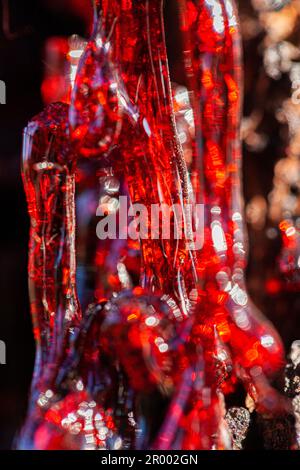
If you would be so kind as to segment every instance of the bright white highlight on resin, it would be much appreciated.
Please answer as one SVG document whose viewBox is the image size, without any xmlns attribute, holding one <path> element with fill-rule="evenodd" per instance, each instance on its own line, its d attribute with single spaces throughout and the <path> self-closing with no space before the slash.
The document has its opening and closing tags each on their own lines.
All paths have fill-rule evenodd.
<svg viewBox="0 0 300 470">
<path fill-rule="evenodd" d="M 222 7 L 219 1 L 215 0 L 206 0 L 206 4 L 210 6 L 212 11 L 213 19 L 213 26 L 215 31 L 219 34 L 220 34 L 224 33 L 225 29 L 223 14 Z"/>
<path fill-rule="evenodd" d="M 215 250 L 218 252 L 226 251 L 227 249 L 227 245 L 225 235 L 220 223 L 221 222 L 213 222 L 212 225 L 212 237 Z"/>
</svg>

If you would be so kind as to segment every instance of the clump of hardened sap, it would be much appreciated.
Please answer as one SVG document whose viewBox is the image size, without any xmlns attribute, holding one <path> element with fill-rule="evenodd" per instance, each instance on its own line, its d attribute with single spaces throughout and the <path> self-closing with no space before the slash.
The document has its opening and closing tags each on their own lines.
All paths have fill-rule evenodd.
<svg viewBox="0 0 300 470">
<path fill-rule="evenodd" d="M 63 153 L 63 170 L 80 155 L 102 161 L 116 151 L 119 159 L 115 164 L 125 175 L 131 200 L 147 207 L 162 202 L 168 206 L 204 202 L 206 206 L 203 248 L 193 251 L 192 228 L 195 222 L 188 216 L 182 220 L 173 219 L 173 226 L 182 224 L 183 238 L 141 239 L 142 287 L 116 294 L 87 313 L 78 332 L 79 309 L 75 287 L 74 210 L 74 185 L 68 193 L 68 201 L 59 215 L 59 230 L 53 238 L 66 255 L 59 258 L 47 279 L 43 274 L 51 266 L 43 248 L 33 252 L 30 277 L 34 271 L 34 262 L 42 266 L 42 284 L 57 289 L 62 302 L 46 312 L 45 291 L 41 289 L 37 339 L 46 337 L 41 349 L 44 362 L 38 361 L 37 371 L 40 378 L 40 394 L 33 404 L 29 417 L 29 446 L 37 448 L 125 448 L 202 449 L 229 448 L 230 440 L 226 426 L 222 392 L 231 381 L 232 368 L 247 383 L 256 386 L 259 397 L 266 388 L 265 376 L 274 373 L 282 363 L 281 343 L 272 328 L 254 312 L 244 286 L 245 252 L 240 183 L 239 114 L 240 73 L 238 27 L 231 2 L 226 2 L 226 9 L 200 1 L 181 2 L 187 13 L 182 29 L 192 58 L 187 63 L 194 98 L 193 107 L 195 126 L 192 161 L 187 162 L 176 131 L 164 35 L 161 2 L 103 2 L 100 18 L 82 59 L 77 76 L 69 113 L 70 125 L 64 120 L 62 145 L 54 154 L 54 161 Z M 48 246 L 52 249 L 51 219 L 58 214 L 51 201 L 57 201 L 57 208 L 66 197 L 65 185 L 60 190 L 60 175 L 48 195 L 49 177 L 35 190 L 33 203 L 41 195 L 51 217 L 42 221 L 42 232 L 49 234 Z M 161 421 L 154 417 L 149 407 L 154 394 L 166 410 Z M 57 266 L 66 285 L 66 289 L 60 289 L 56 275 Z M 71 139 L 71 157 L 64 155 Z M 36 319 L 36 309 L 33 303 L 32 314 Z M 35 213 L 29 204 L 32 221 Z M 74 169 L 70 164 L 70 173 L 74 178 Z M 25 175 L 25 186 L 31 180 Z M 61 241 L 66 232 L 70 238 Z M 35 276 L 33 284 L 41 281 Z"/>
</svg>

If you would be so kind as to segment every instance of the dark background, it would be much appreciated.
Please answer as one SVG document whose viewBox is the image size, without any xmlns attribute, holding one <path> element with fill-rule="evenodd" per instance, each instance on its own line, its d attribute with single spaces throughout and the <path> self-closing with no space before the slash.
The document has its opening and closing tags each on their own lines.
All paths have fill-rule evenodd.
<svg viewBox="0 0 300 470">
<path fill-rule="evenodd" d="M 85 30 L 83 21 L 68 8 L 68 2 L 55 2 L 11 0 L 2 2 L 2 26 L 0 30 L 0 79 L 5 81 L 7 94 L 6 105 L 0 106 L 0 193 L 1 203 L 0 258 L 1 262 L 0 275 L 0 297 L 1 301 L 0 326 L 0 339 L 6 343 L 7 357 L 7 365 L 0 365 L 0 448 L 8 448 L 11 444 L 14 434 L 21 423 L 25 413 L 28 389 L 32 372 L 34 353 L 34 347 L 28 301 L 27 284 L 27 249 L 29 224 L 20 171 L 22 131 L 28 120 L 43 108 L 40 92 L 40 87 L 43 74 L 43 46 L 45 38 L 55 35 L 68 36 L 73 33 L 84 34 Z M 9 11 L 9 32 L 6 15 L 7 7 Z"/>
<path fill-rule="evenodd" d="M 20 172 L 20 161 L 22 138 L 22 130 L 30 118 L 43 108 L 40 92 L 40 87 L 44 69 L 43 56 L 43 46 L 46 38 L 57 35 L 68 36 L 75 33 L 86 35 L 85 21 L 90 13 L 87 8 L 81 9 L 82 1 L 2 0 L 2 26 L 0 30 L 0 79 L 5 81 L 7 88 L 7 104 L 0 106 L 1 125 L 0 130 L 0 193 L 1 209 L 0 252 L 0 339 L 6 342 L 7 350 L 7 365 L 0 365 L 0 449 L 8 449 L 12 444 L 14 435 L 21 424 L 26 410 L 27 396 L 33 367 L 34 349 L 27 293 L 27 269 L 28 219 Z M 295 315 L 300 311 L 299 298 L 295 293 L 270 295 L 266 292 L 265 283 L 269 276 L 277 276 L 276 257 L 280 249 L 280 240 L 268 241 L 263 231 L 250 230 L 250 257 L 248 277 L 250 291 L 254 300 L 262 310 L 277 326 L 287 347 L 300 334 Z M 256 194 L 267 195 L 272 186 L 274 163 L 282 157 L 285 141 L 280 135 L 277 122 L 270 110 L 265 123 L 270 143 L 264 151 L 253 155 L 245 149 L 244 170 L 245 191 L 246 201 Z M 256 100 L 253 85 L 262 66 L 262 59 L 258 49 L 262 37 L 258 35 L 253 41 L 244 41 L 246 70 L 245 113 L 249 115 Z M 172 71 L 176 76 L 177 64 L 176 30 L 174 26 L 172 1 L 168 1 L 166 9 L 167 32 Z M 285 93 L 289 86 L 283 79 L 268 90 L 270 101 L 281 90 Z M 241 2 L 243 9 L 247 2 Z"/>
</svg>

